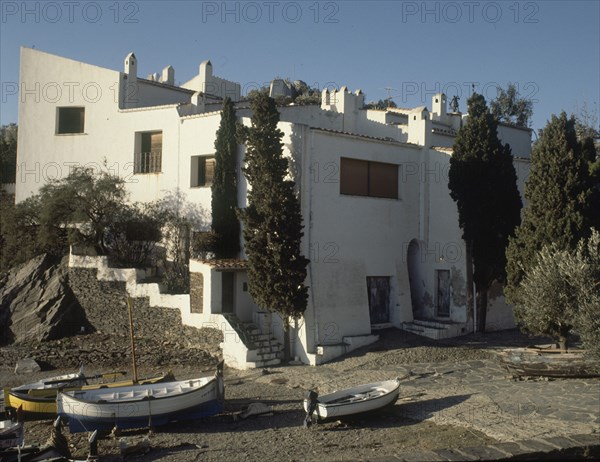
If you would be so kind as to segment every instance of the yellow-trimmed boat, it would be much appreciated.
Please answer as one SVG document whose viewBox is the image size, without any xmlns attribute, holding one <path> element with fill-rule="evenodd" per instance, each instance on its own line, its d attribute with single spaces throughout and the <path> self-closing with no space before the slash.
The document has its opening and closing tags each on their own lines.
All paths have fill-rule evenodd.
<svg viewBox="0 0 600 462">
<path fill-rule="evenodd" d="M 20 420 L 38 420 L 53 419 L 57 413 L 57 409 L 56 398 L 58 391 L 68 391 L 91 390 L 105 388 L 110 388 L 128 386 L 145 385 L 174 380 L 173 376 L 170 372 L 159 376 L 138 380 L 135 384 L 133 380 L 124 380 L 113 382 L 61 388 L 31 389 L 26 392 L 22 392 L 9 388 L 4 388 L 4 406 L 6 411 L 15 415 Z"/>
</svg>

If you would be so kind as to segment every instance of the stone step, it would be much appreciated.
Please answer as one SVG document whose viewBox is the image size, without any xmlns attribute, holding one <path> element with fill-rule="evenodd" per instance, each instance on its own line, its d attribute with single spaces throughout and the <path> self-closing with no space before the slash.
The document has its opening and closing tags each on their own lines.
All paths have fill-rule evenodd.
<svg viewBox="0 0 600 462">
<path fill-rule="evenodd" d="M 420 333 L 424 331 L 424 328 L 420 327 L 415 324 L 411 323 L 403 323 L 403 330 L 405 330 L 413 332 Z"/>
<path fill-rule="evenodd" d="M 272 339 L 264 340 L 256 340 L 252 339 L 253 344 L 258 348 L 267 347 L 271 345 L 274 345 L 278 343 L 276 339 L 270 338 Z"/>
<path fill-rule="evenodd" d="M 257 343 L 261 341 L 269 341 L 273 338 L 268 334 L 251 334 L 250 336 L 251 340 L 255 343 Z"/>
<path fill-rule="evenodd" d="M 251 361 L 247 362 L 248 367 L 251 368 L 259 368 L 271 366 L 275 366 L 281 364 L 281 359 L 277 358 L 276 359 Z"/>
<path fill-rule="evenodd" d="M 272 344 L 261 347 L 256 350 L 259 354 L 264 353 L 278 353 L 282 351 L 284 346 L 278 343 L 274 343 Z"/>
<path fill-rule="evenodd" d="M 467 333 L 465 326 L 458 323 L 450 323 L 446 324 L 441 322 L 431 321 L 416 320 L 413 322 L 407 322 L 402 324 L 402 329 L 410 332 L 436 340 L 454 337 Z"/>
<path fill-rule="evenodd" d="M 414 319 L 416 320 L 413 320 L 412 324 L 419 326 L 436 329 L 440 329 L 444 330 L 449 329 L 452 325 L 453 324 L 436 321 Z"/>
<path fill-rule="evenodd" d="M 278 352 L 270 352 L 266 353 L 258 353 L 257 356 L 257 360 L 267 361 L 268 360 L 276 359 L 280 359 L 280 353 Z"/>
</svg>

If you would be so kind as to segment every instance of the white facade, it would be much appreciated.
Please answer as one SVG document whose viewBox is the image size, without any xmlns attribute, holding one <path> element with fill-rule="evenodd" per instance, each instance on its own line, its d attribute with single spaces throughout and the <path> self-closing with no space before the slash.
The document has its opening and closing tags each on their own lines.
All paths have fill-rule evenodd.
<svg viewBox="0 0 600 462">
<path fill-rule="evenodd" d="M 311 261 L 308 267 L 309 302 L 305 315 L 295 326 L 293 355 L 315 365 L 373 340 L 378 327 L 393 326 L 400 327 L 417 319 L 435 320 L 453 326 L 453 335 L 472 331 L 472 322 L 467 323 L 464 250 L 455 207 L 447 188 L 451 146 L 465 116 L 459 113 L 447 113 L 445 95 L 434 95 L 430 112 L 425 106 L 411 109 L 365 110 L 362 91 L 351 93 L 345 87 L 333 92 L 323 91 L 321 105 L 280 107 L 280 128 L 284 133 L 284 149 L 298 188 L 304 224 L 303 252 Z M 66 176 L 73 165 L 101 168 L 102 164 L 125 179 L 133 201 L 151 201 L 180 190 L 195 208 L 198 231 L 210 228 L 210 188 L 197 180 L 198 163 L 214 154 L 215 135 L 220 121 L 221 98 L 228 95 L 236 102 L 238 118 L 249 125 L 250 110 L 240 95 L 240 85 L 214 76 L 210 62 L 200 64 L 199 73 L 180 87 L 174 86 L 174 69 L 169 66 L 149 79 L 137 77 L 137 59 L 132 52 L 125 59 L 122 73 L 25 48 L 21 52 L 22 93 L 20 102 L 16 201 L 20 201 L 37 192 L 48 179 Z M 500 138 L 511 145 L 521 190 L 528 172 L 531 131 L 503 125 L 499 129 Z M 192 270 L 204 274 L 203 320 L 213 322 L 222 309 L 220 273 L 196 261 Z M 245 273 L 238 270 L 233 278 L 233 314 L 243 322 L 251 322 L 258 309 L 248 296 Z M 488 322 L 489 329 L 514 327 L 512 312 L 500 296 L 491 295 Z M 247 186 L 241 170 L 245 148 L 239 146 L 239 207 L 245 207 Z M 354 178 L 361 178 L 366 171 L 368 194 L 352 194 Z M 395 179 L 395 187 L 379 193 L 374 178 Z M 274 334 L 281 337 L 281 323 L 274 320 Z"/>
</svg>

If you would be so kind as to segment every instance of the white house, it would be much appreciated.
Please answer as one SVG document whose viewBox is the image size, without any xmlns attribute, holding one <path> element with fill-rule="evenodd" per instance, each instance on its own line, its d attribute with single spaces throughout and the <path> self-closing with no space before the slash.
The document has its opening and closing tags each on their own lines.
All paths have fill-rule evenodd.
<svg viewBox="0 0 600 462">
<path fill-rule="evenodd" d="M 307 278 L 309 301 L 304 317 L 294 324 L 292 353 L 305 363 L 318 364 L 375 340 L 378 328 L 394 326 L 438 338 L 472 332 L 473 322 L 466 317 L 465 251 L 458 223 L 456 206 L 450 197 L 447 182 L 452 143 L 466 115 L 447 112 L 446 95 L 433 95 L 431 108 L 365 110 L 363 93 L 342 87 L 333 91 L 323 90 L 320 105 L 280 107 L 285 155 L 290 159 L 290 171 L 297 184 L 304 223 L 303 253 L 310 259 Z M 214 76 L 210 61 L 201 62 L 198 75 L 177 86 L 172 66 L 145 79 L 137 75 L 138 61 L 132 52 L 125 58 L 123 71 L 114 71 L 22 47 L 16 201 L 20 201 L 33 194 L 49 179 L 64 176 L 76 165 L 100 168 L 105 159 L 106 167 L 125 178 L 133 201 L 151 201 L 176 190 L 184 193 L 188 202 L 202 208 L 206 217 L 199 230 L 210 228 L 210 187 L 214 158 L 215 134 L 219 124 L 222 97 L 231 96 L 241 122 L 250 124 L 250 106 L 242 98 L 239 84 Z M 247 289 L 246 261 L 190 262 L 192 287 L 189 301 L 179 306 L 185 323 L 200 326 L 212 323 L 225 331 L 224 354 L 231 364 L 241 367 L 278 363 L 282 322 L 276 315 L 271 317 L 253 303 Z M 521 190 L 529 168 L 530 130 L 501 124 L 498 136 L 511 145 Z M 501 289 L 489 296 L 488 330 L 514 327 L 511 307 L 505 304 Z M 239 207 L 246 207 L 247 184 L 242 173 L 244 146 L 239 146 Z"/>
</svg>

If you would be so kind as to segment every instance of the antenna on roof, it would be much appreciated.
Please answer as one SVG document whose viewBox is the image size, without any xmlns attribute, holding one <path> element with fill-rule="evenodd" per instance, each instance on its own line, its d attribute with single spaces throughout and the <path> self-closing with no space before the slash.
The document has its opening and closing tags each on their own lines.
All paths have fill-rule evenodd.
<svg viewBox="0 0 600 462">
<path fill-rule="evenodd" d="M 385 87 L 384 90 L 388 93 L 388 97 L 385 99 L 388 109 L 390 106 L 390 104 L 394 96 L 399 96 L 400 95 L 396 95 L 392 96 L 392 91 L 398 91 L 397 89 L 389 87 Z"/>
</svg>

